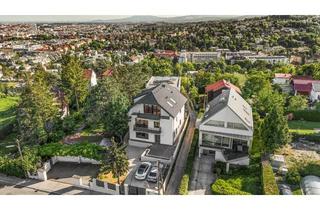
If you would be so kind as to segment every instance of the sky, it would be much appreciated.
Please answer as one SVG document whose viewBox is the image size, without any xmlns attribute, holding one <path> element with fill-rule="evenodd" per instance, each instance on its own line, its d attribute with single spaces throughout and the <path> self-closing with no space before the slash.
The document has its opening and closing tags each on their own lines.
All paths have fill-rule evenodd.
<svg viewBox="0 0 320 210">
<path fill-rule="evenodd" d="M 80 22 L 84 22 L 96 20 L 107 20 L 120 19 L 128 17 L 130 17 L 130 15 L 11 15 L 0 15 L 0 22 Z M 172 16 L 166 16 L 162 15 L 158 17 L 174 17 Z"/>
</svg>

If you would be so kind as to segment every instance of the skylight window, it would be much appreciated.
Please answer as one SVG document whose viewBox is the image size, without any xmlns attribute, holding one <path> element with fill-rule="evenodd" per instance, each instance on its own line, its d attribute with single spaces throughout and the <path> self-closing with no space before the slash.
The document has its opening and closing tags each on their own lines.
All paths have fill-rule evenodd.
<svg viewBox="0 0 320 210">
<path fill-rule="evenodd" d="M 168 100 L 167 103 L 170 107 L 174 107 L 173 106 Z"/>
<path fill-rule="evenodd" d="M 170 98 L 171 101 L 175 104 L 176 104 L 176 101 L 174 99 Z"/>
</svg>

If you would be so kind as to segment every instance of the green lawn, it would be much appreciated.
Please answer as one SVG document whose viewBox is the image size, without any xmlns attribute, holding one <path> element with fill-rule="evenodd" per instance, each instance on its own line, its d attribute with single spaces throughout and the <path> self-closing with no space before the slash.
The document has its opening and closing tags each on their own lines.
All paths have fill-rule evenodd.
<svg viewBox="0 0 320 210">
<path fill-rule="evenodd" d="M 302 121 L 288 121 L 288 123 L 290 131 L 291 132 L 302 134 L 312 134 L 317 132 L 313 129 L 320 129 L 320 122 Z"/>
<path fill-rule="evenodd" d="M 0 98 L 0 129 L 4 126 L 8 124 L 13 120 L 15 116 L 14 114 L 16 105 L 18 104 L 19 98 L 20 97 L 8 97 L 4 98 Z"/>
</svg>

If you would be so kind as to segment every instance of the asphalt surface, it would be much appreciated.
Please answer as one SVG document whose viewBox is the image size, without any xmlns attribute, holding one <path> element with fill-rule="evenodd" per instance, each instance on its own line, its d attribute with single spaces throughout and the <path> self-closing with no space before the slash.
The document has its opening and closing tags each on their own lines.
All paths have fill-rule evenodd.
<svg viewBox="0 0 320 210">
<path fill-rule="evenodd" d="M 186 167 L 187 159 L 190 150 L 195 128 L 196 120 L 196 113 L 191 109 L 189 105 L 187 107 L 190 114 L 190 119 L 188 127 L 187 127 L 186 131 L 180 150 L 179 150 L 175 165 L 170 179 L 167 185 L 167 188 L 165 194 L 169 195 L 173 195 L 178 194 L 178 188 L 180 184 L 183 175 Z"/>
<path fill-rule="evenodd" d="M 15 177 L 7 176 L 0 173 L 0 195 L 101 195 L 102 193 L 95 192 L 90 190 L 75 187 L 69 184 L 53 181 L 52 180 L 42 181 L 30 179 L 22 179 Z"/>
</svg>

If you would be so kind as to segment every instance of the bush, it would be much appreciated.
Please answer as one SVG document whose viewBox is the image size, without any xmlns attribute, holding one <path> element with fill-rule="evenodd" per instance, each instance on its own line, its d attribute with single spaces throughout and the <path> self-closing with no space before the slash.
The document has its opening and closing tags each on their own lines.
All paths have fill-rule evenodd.
<svg viewBox="0 0 320 210">
<path fill-rule="evenodd" d="M 299 172 L 295 169 L 291 169 L 291 171 L 290 169 L 286 175 L 286 181 L 290 184 L 294 185 L 298 185 L 300 182 L 301 178 Z"/>
<path fill-rule="evenodd" d="M 309 163 L 301 168 L 299 170 L 300 175 L 304 177 L 305 176 L 309 175 L 320 176 L 320 164 L 316 162 L 312 162 L 310 163 Z"/>
<path fill-rule="evenodd" d="M 307 121 L 320 122 L 320 111 L 318 110 L 301 110 L 293 112 L 294 119 L 297 120 L 303 120 Z"/>
<path fill-rule="evenodd" d="M 226 164 L 225 162 L 217 161 L 214 166 L 214 168 L 213 172 L 217 174 L 218 176 L 222 174 L 226 174 Z"/>
<path fill-rule="evenodd" d="M 182 178 L 181 182 L 180 183 L 179 190 L 179 194 L 182 195 L 187 195 L 188 193 L 189 177 L 189 175 L 185 174 Z"/>
<path fill-rule="evenodd" d="M 44 159 L 48 159 L 54 156 L 80 156 L 88 158 L 97 160 L 101 160 L 102 158 L 102 154 L 103 149 L 101 146 L 84 142 L 82 143 L 70 145 L 66 145 L 58 143 L 50 143 L 39 147 L 39 155 Z"/>
<path fill-rule="evenodd" d="M 15 158 L 17 159 L 6 157 L 8 156 L 1 157 L 0 155 L 0 172 L 4 173 L 5 174 L 10 176 L 14 176 L 18 177 L 25 178 L 25 172 L 22 166 L 22 162 L 20 158 Z"/>
<path fill-rule="evenodd" d="M 212 193 L 216 195 L 249 195 L 251 194 L 240 190 L 233 187 L 228 183 L 224 180 L 220 179 L 217 179 L 215 183 L 211 186 Z"/>
<path fill-rule="evenodd" d="M 269 162 L 270 161 L 266 161 L 262 162 L 262 177 L 263 191 L 265 195 L 279 195 L 279 190 L 277 185 L 276 182 L 272 168 Z"/>
</svg>

